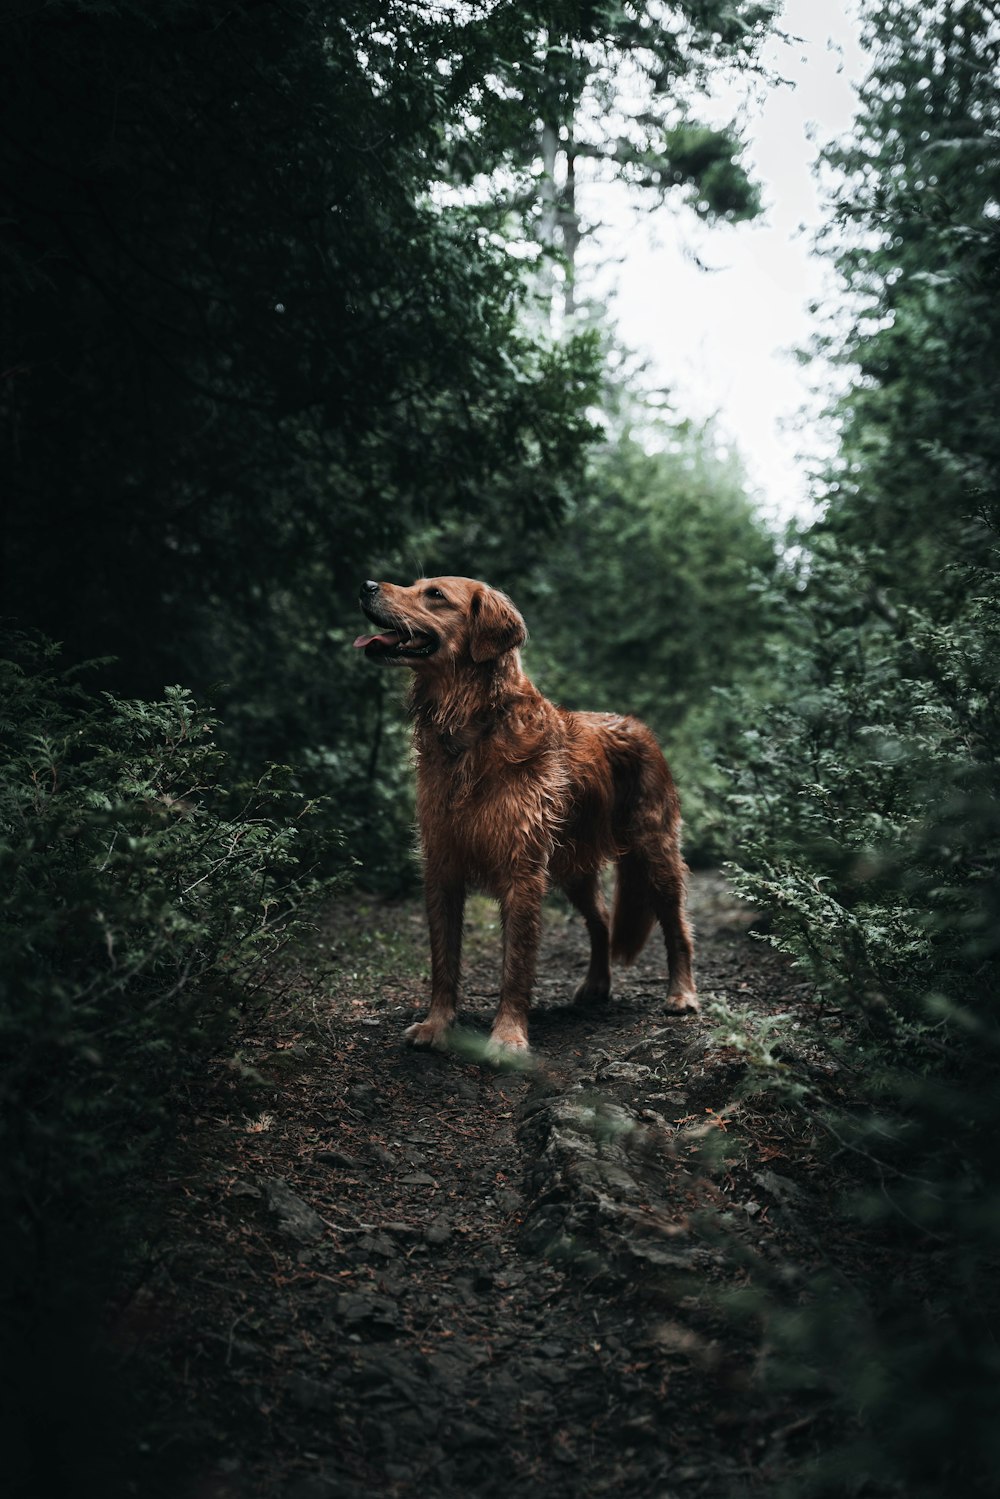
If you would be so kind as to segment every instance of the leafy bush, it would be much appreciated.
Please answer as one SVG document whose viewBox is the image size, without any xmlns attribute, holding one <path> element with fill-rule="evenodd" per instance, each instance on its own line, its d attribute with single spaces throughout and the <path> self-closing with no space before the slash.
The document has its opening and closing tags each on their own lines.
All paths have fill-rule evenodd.
<svg viewBox="0 0 1000 1499">
<path fill-rule="evenodd" d="M 4 1223 L 3 1284 L 8 1411 L 21 1412 L 26 1431 L 46 1404 L 38 1389 L 66 1361 L 82 1356 L 73 1325 L 94 1318 L 128 1241 L 134 1184 L 177 1110 L 179 1092 L 209 1053 L 225 1045 L 240 1017 L 261 1000 L 265 965 L 294 931 L 296 914 L 312 890 L 308 802 L 282 785 L 288 775 L 273 767 L 251 785 L 226 786 L 226 762 L 212 739 L 213 722 L 182 687 L 169 688 L 160 702 L 124 701 L 84 691 L 81 672 L 60 673 L 54 649 L 20 638 L 0 661 L 0 936 L 4 957 L 0 985 L 0 1217 Z"/>
<path fill-rule="evenodd" d="M 847 1468 L 904 1486 L 911 1495 L 940 1495 L 952 1484 L 978 1492 L 1000 1457 L 991 1406 L 996 1390 L 998 1309 L 994 1289 L 1000 1210 L 1000 1172 L 994 1144 L 1000 1121 L 995 1082 L 1000 1052 L 997 969 L 1000 942 L 1000 552 L 966 574 L 966 605 L 946 626 L 890 600 L 870 585 L 879 562 L 818 544 L 807 575 L 788 590 L 781 701 L 756 713 L 729 768 L 737 885 L 773 913 L 771 940 L 807 969 L 824 999 L 854 1014 L 849 1043 L 860 1095 L 850 1116 L 831 1112 L 809 1086 L 798 1091 L 858 1160 L 858 1190 L 843 1210 L 890 1235 L 897 1275 L 848 1295 L 816 1281 L 808 1308 L 772 1309 L 771 1326 L 781 1377 L 834 1389 L 862 1419 L 858 1440 L 811 1476 L 809 1490 L 843 1493 Z M 916 1258 L 933 1252 L 933 1284 L 914 1295 Z"/>
<path fill-rule="evenodd" d="M 856 555 L 824 560 L 821 552 L 811 560 L 809 582 L 786 597 L 786 641 L 775 653 L 785 692 L 745 731 L 733 766 L 735 829 L 747 893 L 782 912 L 782 942 L 825 983 L 837 971 L 843 995 L 914 1020 L 921 1010 L 929 961 L 940 992 L 965 1005 L 981 980 L 973 935 L 995 931 L 988 873 L 995 834 L 986 815 L 996 770 L 997 682 L 991 659 L 997 637 L 985 599 L 971 603 L 964 619 L 937 626 L 912 608 L 876 605 L 864 594 L 864 563 Z"/>
<path fill-rule="evenodd" d="M 777 1373 L 802 1386 L 835 1390 L 855 1422 L 856 1439 L 798 1478 L 795 1492 L 858 1493 L 874 1480 L 882 1491 L 929 1498 L 995 1491 L 1000 1449 L 995 1418 L 1000 1320 L 996 1284 L 1000 1197 L 998 1066 L 1000 1059 L 1000 490 L 997 218 L 1000 35 L 992 6 L 873 0 L 862 7 L 862 34 L 872 56 L 851 133 L 824 154 L 838 181 L 839 211 L 825 233 L 843 289 L 826 347 L 851 373 L 834 408 L 841 449 L 827 476 L 823 521 L 803 539 L 807 559 L 785 595 L 785 645 L 774 655 L 775 704 L 755 704 L 733 758 L 732 831 L 741 887 L 773 912 L 773 940 L 797 959 L 847 1020 L 855 1104 L 835 1110 L 803 1079 L 812 1117 L 824 1121 L 857 1166 L 856 1187 L 842 1211 L 878 1234 L 880 1250 L 853 1286 L 816 1279 L 802 1305 L 771 1307 Z"/>
</svg>

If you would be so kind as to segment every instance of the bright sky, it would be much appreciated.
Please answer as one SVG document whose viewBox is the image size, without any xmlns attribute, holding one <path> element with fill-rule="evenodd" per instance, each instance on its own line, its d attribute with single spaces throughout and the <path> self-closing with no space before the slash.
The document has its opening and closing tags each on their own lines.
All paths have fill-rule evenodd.
<svg viewBox="0 0 1000 1499">
<path fill-rule="evenodd" d="M 707 229 L 666 209 L 636 216 L 610 197 L 600 211 L 607 224 L 595 252 L 609 259 L 596 287 L 608 293 L 624 343 L 648 357 L 654 381 L 669 386 L 678 416 L 700 419 L 717 414 L 720 432 L 736 444 L 766 513 L 780 521 L 809 512 L 809 466 L 830 449 L 830 440 L 813 417 L 802 420 L 803 407 L 815 410 L 816 371 L 798 365 L 791 351 L 806 345 L 817 324 L 807 309 L 813 300 L 829 308 L 837 290 L 829 266 L 811 252 L 811 237 L 824 218 L 821 191 L 812 170 L 820 147 L 849 128 L 855 110 L 853 85 L 867 72 L 853 0 L 786 0 L 780 26 L 800 41 L 770 44 L 763 61 L 793 86 L 770 88 L 763 104 L 745 118 L 746 163 L 763 187 L 765 214 L 752 224 Z M 733 117 L 742 96 L 736 92 L 720 100 L 719 118 Z M 712 269 L 698 269 L 693 256 Z"/>
</svg>

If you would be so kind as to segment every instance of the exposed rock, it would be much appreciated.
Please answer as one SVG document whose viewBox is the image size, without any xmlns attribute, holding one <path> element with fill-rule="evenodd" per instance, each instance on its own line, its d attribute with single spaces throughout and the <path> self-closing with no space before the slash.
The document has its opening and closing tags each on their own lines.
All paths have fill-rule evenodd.
<svg viewBox="0 0 1000 1499">
<path fill-rule="evenodd" d="M 322 1237 L 326 1231 L 326 1227 L 320 1215 L 290 1189 L 285 1181 L 279 1177 L 262 1182 L 268 1208 L 277 1215 L 282 1229 L 288 1236 L 302 1242 L 313 1242 Z"/>
</svg>

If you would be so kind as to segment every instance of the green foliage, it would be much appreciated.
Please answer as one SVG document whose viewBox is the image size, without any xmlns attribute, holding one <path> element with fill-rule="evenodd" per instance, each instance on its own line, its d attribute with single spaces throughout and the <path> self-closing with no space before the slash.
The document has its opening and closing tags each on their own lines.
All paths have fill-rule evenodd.
<svg viewBox="0 0 1000 1499">
<path fill-rule="evenodd" d="M 1000 270 L 1000 157 L 995 146 L 1000 120 L 1000 40 L 993 7 L 978 0 L 941 7 L 892 0 L 867 14 L 867 41 L 873 52 L 871 72 L 861 91 L 858 121 L 852 138 L 826 153 L 827 166 L 840 177 L 838 213 L 826 236 L 844 285 L 851 321 L 846 338 L 834 327 L 827 344 L 852 374 L 851 388 L 835 413 L 842 432 L 841 456 L 826 486 L 832 500 L 827 525 L 850 544 L 884 549 L 878 579 L 923 608 L 951 610 L 964 576 L 941 568 L 970 556 L 990 541 L 981 510 L 995 504 L 1000 445 L 996 413 L 1000 396 L 997 283 Z"/>
<path fill-rule="evenodd" d="M 633 709 L 663 726 L 677 722 L 687 708 L 732 673 L 747 670 L 756 659 L 754 574 L 773 572 L 776 548 L 754 513 L 737 464 L 727 455 L 717 456 L 713 430 L 682 428 L 662 433 L 663 450 L 650 452 L 628 437 L 596 458 L 586 494 L 574 503 L 561 534 L 535 572 L 535 591 L 544 613 L 538 648 L 545 653 L 547 677 L 562 697 L 576 696 L 590 684 L 602 693 L 626 680 Z"/>
<path fill-rule="evenodd" d="M 128 1216 L 128 1186 L 169 1123 L 178 1090 L 202 1057 L 224 1045 L 254 1002 L 266 964 L 294 931 L 294 913 L 313 886 L 309 804 L 282 784 L 287 778 L 276 768 L 249 785 L 227 786 L 225 761 L 212 738 L 213 722 L 182 688 L 169 689 L 160 702 L 130 701 L 84 692 L 79 673 L 59 673 L 51 650 L 20 639 L 0 663 L 2 769 L 0 773 L 0 941 L 4 955 L 0 992 L 1 1131 L 0 1209 L 5 1223 L 5 1295 L 15 1303 L 53 1275 L 52 1244 L 67 1235 L 97 1236 L 107 1246 Z"/>
<path fill-rule="evenodd" d="M 968 1007 L 990 999 L 986 965 L 997 951 L 997 892 L 993 879 L 998 828 L 991 801 L 1000 787 L 1000 681 L 995 666 L 997 643 L 997 584 L 944 628 L 909 608 L 885 615 L 860 593 L 865 566 L 855 554 L 818 550 L 810 560 L 810 578 L 786 597 L 787 639 L 774 666 L 783 672 L 784 695 L 742 736 L 732 801 L 746 893 L 782 912 L 779 941 L 838 997 L 909 1025 L 924 1017 L 933 973 L 935 1004 Z"/>
<path fill-rule="evenodd" d="M 676 185 L 691 184 L 691 200 L 700 216 L 711 219 L 722 218 L 732 222 L 741 222 L 757 217 L 761 207 L 759 188 L 751 182 L 737 160 L 733 137 L 727 132 L 685 123 L 670 129 L 665 138 L 665 163 L 666 179 Z"/>
<path fill-rule="evenodd" d="M 541 193 L 523 191 L 530 182 L 538 189 L 539 132 L 546 125 L 559 133 L 567 154 L 664 194 L 678 186 L 697 185 L 722 155 L 750 198 L 754 192 L 738 162 L 742 147 L 730 132 L 709 130 L 694 118 L 701 96 L 719 69 L 753 69 L 759 47 L 773 27 L 778 6 L 738 0 L 676 0 L 672 3 L 522 6 L 517 16 L 496 14 L 489 24 L 469 23 L 461 35 L 464 65 L 446 64 L 449 77 L 475 78 L 476 117 L 464 129 L 448 131 L 449 162 L 460 181 L 487 176 L 500 168 L 520 174 L 516 187 L 496 185 L 503 208 L 519 207 L 529 223 L 537 220 Z M 713 207 L 720 217 L 729 213 L 721 202 Z M 569 193 L 562 204 L 572 212 L 575 206 Z"/>
<path fill-rule="evenodd" d="M 908 1493 L 937 1497 L 951 1481 L 976 1486 L 996 1461 L 994 1427 L 983 1382 L 995 1392 L 997 1308 L 991 1289 L 1000 1212 L 1000 1174 L 993 1145 L 1000 1038 L 996 983 L 1000 922 L 1000 570 L 978 578 L 979 595 L 944 626 L 906 607 L 885 611 L 858 555 L 819 544 L 807 577 L 786 598 L 787 642 L 775 664 L 784 692 L 773 706 L 758 704 L 733 765 L 730 834 L 738 851 L 737 888 L 773 913 L 773 941 L 806 968 L 824 1000 L 854 1015 L 850 1041 L 852 1074 L 862 1086 L 856 1114 L 827 1111 L 806 1078 L 798 1091 L 859 1160 L 859 1193 L 843 1210 L 890 1232 L 898 1259 L 943 1245 L 932 1292 L 917 1297 L 908 1275 L 876 1290 L 877 1300 L 815 1284 L 811 1309 L 773 1310 L 769 1319 L 779 1378 L 838 1391 L 850 1412 L 865 1411 L 858 1441 L 821 1467 L 805 1487 L 840 1494 L 846 1466 L 889 1480 L 903 1479 Z M 765 1066 L 761 1076 L 788 1086 Z"/>
<path fill-rule="evenodd" d="M 0 303 L 8 377 L 0 388 L 0 452 L 10 479 L 3 556 L 6 609 L 21 622 L 63 642 L 70 660 L 113 654 L 115 689 L 147 698 L 177 679 L 221 705 L 225 748 L 243 768 L 271 758 L 292 763 L 301 790 L 349 800 L 371 879 L 393 883 L 391 844 L 372 838 L 389 811 L 397 847 L 407 811 L 388 730 L 373 761 L 379 687 L 350 660 L 347 619 L 363 577 L 419 572 L 413 540 L 440 525 L 478 527 L 529 544 L 556 529 L 583 480 L 600 383 L 600 346 L 590 335 L 553 343 L 526 330 L 526 266 L 509 252 L 488 192 L 447 193 L 448 180 L 514 182 L 537 219 L 540 126 L 570 118 L 587 89 L 585 144 L 606 174 L 649 176 L 725 216 L 750 207 L 735 140 L 693 122 L 695 93 L 718 66 L 750 66 L 774 7 L 749 4 L 437 8 L 356 0 L 347 6 L 169 1 L 155 7 L 72 0 L 60 5 L 25 4 L 5 24 L 0 77 L 0 181 L 9 210 L 0 229 Z"/>
<path fill-rule="evenodd" d="M 566 524 L 525 578 L 525 606 L 532 634 L 526 657 L 544 690 L 567 707 L 631 711 L 651 725 L 666 750 L 683 796 L 688 857 L 704 858 L 720 854 L 716 798 L 721 786 L 714 769 L 717 742 L 724 735 L 729 708 L 720 691 L 755 678 L 762 645 L 773 622 L 763 586 L 777 564 L 775 542 L 756 516 L 737 463 L 717 450 L 713 430 L 681 427 L 660 432 L 661 450 L 650 452 L 627 436 L 596 458 L 587 490 L 570 508 Z"/>
<path fill-rule="evenodd" d="M 559 514 L 593 430 L 585 410 L 595 388 L 594 350 L 586 339 L 553 350 L 523 333 L 518 268 L 468 211 L 442 208 L 431 195 L 442 132 L 465 115 L 476 80 L 448 79 L 437 63 L 457 54 L 459 17 L 432 18 L 411 7 L 229 4 L 108 7 L 83 0 L 63 7 L 28 6 L 5 26 L 0 175 L 11 210 L 2 229 L 6 380 L 2 396 L 5 469 L 11 473 L 4 555 L 7 610 L 64 643 L 73 659 L 114 652 L 121 689 L 150 696 L 168 679 L 217 689 L 235 752 L 248 715 L 268 758 L 297 759 L 305 746 L 350 742 L 365 706 L 338 689 L 328 641 L 364 577 L 431 517 L 477 510 L 531 528 Z"/>
<path fill-rule="evenodd" d="M 828 157 L 846 177 L 836 255 L 854 316 L 842 354 L 861 374 L 837 408 L 843 441 L 822 522 L 798 542 L 806 549 L 783 590 L 783 644 L 773 652 L 774 703 L 755 705 L 732 762 L 731 828 L 742 889 L 772 912 L 774 941 L 807 968 L 822 997 L 852 1015 L 851 1060 L 864 1091 L 852 1115 L 826 1110 L 824 1124 L 858 1161 L 858 1190 L 843 1210 L 885 1234 L 897 1273 L 862 1288 L 815 1282 L 806 1305 L 771 1308 L 777 1377 L 836 1392 L 857 1422 L 856 1439 L 800 1478 L 795 1491 L 846 1494 L 859 1474 L 915 1497 L 990 1491 L 995 1482 L 998 1305 L 994 1290 L 1000 1190 L 996 1152 L 1000 919 L 1000 452 L 997 446 L 998 338 L 995 124 L 1000 111 L 996 16 L 981 3 L 943 7 L 892 3 L 868 10 L 868 39 L 875 52 L 853 139 Z"/>
</svg>

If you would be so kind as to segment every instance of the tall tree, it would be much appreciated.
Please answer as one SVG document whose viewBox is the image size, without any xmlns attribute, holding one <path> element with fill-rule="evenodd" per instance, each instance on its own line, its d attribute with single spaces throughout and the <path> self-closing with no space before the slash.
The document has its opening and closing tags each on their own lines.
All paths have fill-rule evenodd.
<svg viewBox="0 0 1000 1499">
<path fill-rule="evenodd" d="M 750 69 L 780 7 L 775 3 L 681 0 L 601 5 L 556 2 L 524 14 L 525 31 L 517 51 L 495 58 L 482 79 L 482 116 L 471 136 L 462 136 L 452 156 L 453 169 L 465 181 L 488 174 L 502 162 L 494 206 L 502 217 L 513 210 L 520 226 L 541 248 L 544 286 L 556 327 L 571 323 L 577 300 L 577 253 L 582 242 L 597 226 L 588 220 L 582 197 L 589 183 L 619 181 L 642 189 L 651 204 L 681 197 L 704 219 L 737 221 L 759 212 L 759 194 L 739 163 L 743 146 L 733 130 L 711 127 L 698 121 L 700 97 L 720 69 Z"/>
<path fill-rule="evenodd" d="M 390 548 L 414 518 L 490 505 L 519 524 L 550 519 L 565 500 L 585 438 L 594 361 L 581 345 L 553 353 L 532 345 L 517 325 L 517 268 L 490 240 L 484 207 L 442 209 L 429 192 L 450 159 L 524 171 L 540 127 L 572 123 L 579 150 L 651 179 L 661 174 L 671 107 L 603 119 L 616 73 L 629 68 L 661 102 L 718 55 L 747 56 L 771 8 L 752 4 L 455 7 L 439 12 L 404 2 L 333 7 L 297 0 L 283 7 L 169 0 L 153 16 L 136 0 L 111 9 L 95 0 L 29 1 L 3 23 L 1 183 L 8 203 L 1 288 L 7 359 L 0 399 L 9 509 L 3 555 L 6 607 L 88 651 L 118 651 L 132 687 L 156 686 L 182 663 L 210 678 L 220 611 L 255 629 L 275 591 L 347 586 L 363 559 Z M 557 49 L 569 71 L 554 83 Z M 690 161 L 676 180 L 697 178 Z"/>
<path fill-rule="evenodd" d="M 87 650 L 119 652 L 134 686 L 156 686 L 185 659 L 204 677 L 202 598 L 254 621 L 273 589 L 302 584 L 301 558 L 322 557 L 327 588 L 352 581 L 361 557 L 391 544 L 407 514 L 499 501 L 522 517 L 553 512 L 589 427 L 578 409 L 588 378 L 585 362 L 532 347 L 517 328 L 515 277 L 467 214 L 438 212 L 426 198 L 439 130 L 460 105 L 460 90 L 442 90 L 434 61 L 453 44 L 454 26 L 408 7 L 172 3 L 150 18 L 145 5 L 28 4 L 4 24 L 2 184 L 11 211 L 4 226 L 6 265 L 2 286 L 7 366 L 2 399 L 9 510 L 4 546 L 6 607 Z"/>
<path fill-rule="evenodd" d="M 852 1447 L 817 1475 L 813 1491 L 841 1494 L 843 1472 L 863 1472 L 884 1489 L 930 1499 L 952 1492 L 987 1493 L 995 1486 L 998 1306 L 994 1292 L 1000 1173 L 995 1146 L 1000 1048 L 1000 441 L 996 416 L 1000 391 L 1000 11 L 990 0 L 890 0 L 865 7 L 865 30 L 873 58 L 852 136 L 827 158 L 842 175 L 839 223 L 828 234 L 853 320 L 838 336 L 854 382 L 836 408 L 843 448 L 827 487 L 825 517 L 803 540 L 809 554 L 785 595 L 787 630 L 773 664 L 777 702 L 741 740 L 734 763 L 734 838 L 747 889 L 773 908 L 775 939 L 805 966 L 825 999 L 848 1017 L 852 1061 L 868 1105 L 832 1122 L 859 1162 L 858 1194 L 844 1209 L 881 1228 L 891 1270 L 845 1300 L 817 1282 L 810 1301 L 772 1323 L 799 1380 L 817 1380 L 840 1395 L 852 1417 Z"/>
<path fill-rule="evenodd" d="M 827 236 L 846 290 L 852 319 L 846 337 L 835 327 L 830 340 L 853 373 L 851 388 L 836 412 L 842 429 L 841 459 L 829 480 L 829 523 L 845 540 L 885 552 L 877 574 L 915 601 L 941 595 L 941 563 L 969 555 L 987 538 L 980 521 L 988 510 L 996 522 L 1000 477 L 1000 304 L 996 295 L 1000 272 L 1000 10 L 988 0 L 953 0 L 932 4 L 890 0 L 867 12 L 865 29 L 874 64 L 861 92 L 853 137 L 825 157 L 841 179 L 839 213 Z"/>
</svg>

